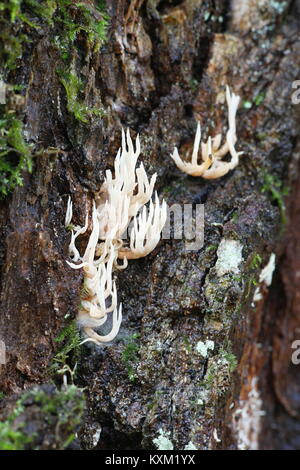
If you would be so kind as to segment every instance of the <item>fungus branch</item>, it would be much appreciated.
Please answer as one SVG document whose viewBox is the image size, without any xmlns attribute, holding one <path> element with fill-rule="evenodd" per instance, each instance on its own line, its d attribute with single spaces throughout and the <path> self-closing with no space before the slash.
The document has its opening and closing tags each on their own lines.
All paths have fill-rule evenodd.
<svg viewBox="0 0 300 470">
<path fill-rule="evenodd" d="M 179 155 L 176 146 L 171 156 L 180 170 L 192 176 L 201 176 L 206 179 L 214 179 L 223 176 L 238 165 L 239 161 L 239 156 L 243 152 L 236 152 L 235 145 L 237 140 L 236 131 L 236 115 L 239 103 L 240 97 L 230 92 L 229 86 L 226 86 L 226 98 L 228 109 L 228 129 L 225 143 L 221 146 L 222 136 L 223 135 L 219 134 L 212 138 L 208 138 L 207 142 L 201 142 L 201 126 L 199 121 L 198 123 L 194 143 L 191 162 L 184 162 Z M 231 160 L 227 162 L 221 159 L 229 153 L 231 154 Z M 198 156 L 200 144 L 201 144 L 201 163 L 198 163 Z"/>
<path fill-rule="evenodd" d="M 119 330 L 122 318 L 122 305 L 118 306 L 117 292 L 113 272 L 127 268 L 128 259 L 136 259 L 147 255 L 154 250 L 160 239 L 160 235 L 167 218 L 167 206 L 164 200 L 161 205 L 156 192 L 154 204 L 151 199 L 156 179 L 156 173 L 151 177 L 150 182 L 142 163 L 136 170 L 137 159 L 140 153 L 140 144 L 138 136 L 134 147 L 129 131 L 125 134 L 122 129 L 122 145 L 117 154 L 114 164 L 114 178 L 111 171 L 107 169 L 105 180 L 95 198 L 92 214 L 92 230 L 85 251 L 82 257 L 76 246 L 76 238 L 87 231 L 88 225 L 88 214 L 84 227 L 77 226 L 72 229 L 69 254 L 72 259 L 68 264 L 74 269 L 84 269 L 84 285 L 82 299 L 77 318 L 78 324 L 82 326 L 87 336 L 84 342 L 91 341 L 100 344 L 108 342 L 115 338 Z M 105 336 L 101 336 L 93 330 L 104 324 L 107 320 L 110 313 L 112 318 L 112 328 L 110 333 Z M 72 215 L 72 201 L 69 197 L 65 220 L 66 226 L 70 226 Z M 127 247 L 124 241 L 128 227 L 131 222 L 133 226 L 130 233 L 130 240 Z M 150 200 L 149 212 L 145 206 Z M 122 264 L 118 264 L 118 259 L 122 259 Z"/>
</svg>

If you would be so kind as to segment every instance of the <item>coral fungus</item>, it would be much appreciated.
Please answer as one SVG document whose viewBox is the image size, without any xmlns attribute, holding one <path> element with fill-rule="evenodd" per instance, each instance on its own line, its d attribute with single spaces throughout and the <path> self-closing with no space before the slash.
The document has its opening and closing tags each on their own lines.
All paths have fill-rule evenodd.
<svg viewBox="0 0 300 470">
<path fill-rule="evenodd" d="M 66 214 L 65 225 L 70 226 L 72 230 L 69 251 L 72 261 L 67 263 L 74 269 L 84 269 L 84 287 L 81 303 L 77 317 L 78 324 L 83 327 L 87 337 L 84 341 L 92 341 L 99 344 L 108 342 L 114 339 L 119 330 L 122 317 L 122 305 L 118 305 L 116 284 L 113 278 L 113 271 L 127 268 L 128 259 L 135 259 L 146 256 L 155 248 L 160 239 L 160 234 L 167 218 L 167 206 L 164 200 L 161 205 L 156 192 L 154 202 L 151 200 L 156 179 L 156 173 L 149 180 L 142 162 L 136 170 L 137 159 L 140 153 L 140 147 L 139 136 L 136 140 L 135 149 L 128 130 L 126 134 L 122 129 L 122 145 L 117 154 L 114 164 L 114 179 L 111 171 L 107 169 L 105 179 L 93 202 L 92 221 L 92 229 L 83 257 L 76 247 L 76 238 L 87 231 L 88 225 L 88 215 L 84 227 L 70 225 L 72 218 L 72 201 L 69 197 Z M 110 333 L 104 336 L 100 335 L 93 330 L 107 322 L 108 314 L 112 314 L 112 328 Z M 129 228 L 130 232 L 130 241 L 126 243 L 126 234 Z M 150 201 L 149 210 L 144 206 Z M 122 260 L 121 264 L 118 263 L 118 258 Z M 129 227 L 130 221 L 133 226 Z"/>
<path fill-rule="evenodd" d="M 208 138 L 207 142 L 201 142 L 201 129 L 200 123 L 198 122 L 194 143 L 191 162 L 185 162 L 180 157 L 176 146 L 171 156 L 180 170 L 192 176 L 201 176 L 206 179 L 214 179 L 223 176 L 238 165 L 239 161 L 239 156 L 243 152 L 236 152 L 235 145 L 237 140 L 236 131 L 236 125 L 235 120 L 240 98 L 235 94 L 230 92 L 228 85 L 226 88 L 226 98 L 228 109 L 228 120 L 229 128 L 226 135 L 226 142 L 221 146 L 222 135 L 219 134 L 212 138 Z M 222 160 L 228 153 L 229 151 L 232 159 L 228 162 Z M 202 162 L 198 164 L 198 155 L 200 144 L 201 143 L 201 156 Z"/>
</svg>

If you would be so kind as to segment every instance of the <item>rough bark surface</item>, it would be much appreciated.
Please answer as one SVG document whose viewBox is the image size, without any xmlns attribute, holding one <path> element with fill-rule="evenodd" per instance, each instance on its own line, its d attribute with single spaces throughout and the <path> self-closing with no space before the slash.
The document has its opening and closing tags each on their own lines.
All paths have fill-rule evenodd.
<svg viewBox="0 0 300 470">
<path fill-rule="evenodd" d="M 163 241 L 147 258 L 130 262 L 129 267 L 118 275 L 118 292 L 124 307 L 124 318 L 118 338 L 107 347 L 83 346 L 76 379 L 79 385 L 85 386 L 88 406 L 80 437 L 82 449 L 154 449 L 157 437 L 164 436 L 175 449 L 239 449 L 300 448 L 300 367 L 291 363 L 291 343 L 299 337 L 300 320 L 299 171 L 299 107 L 292 104 L 292 82 L 298 78 L 300 65 L 300 1 L 272 2 L 261 0 L 204 1 L 112 0 L 106 3 L 110 21 L 108 39 L 99 52 L 91 52 L 84 36 L 77 39 L 72 52 L 77 73 L 84 81 L 84 102 L 90 106 L 104 108 L 106 115 L 102 118 L 91 117 L 87 124 L 76 121 L 67 109 L 65 93 L 56 72 L 62 61 L 53 43 L 52 30 L 45 26 L 35 37 L 10 78 L 21 77 L 26 86 L 24 113 L 27 140 L 35 145 L 34 171 L 1 205 L 1 296 L 0 335 L 6 346 L 8 363 L 0 369 L 1 390 L 7 394 L 18 393 L 29 387 L 49 381 L 49 364 L 57 348 L 55 338 L 63 326 L 76 314 L 82 281 L 81 272 L 71 270 L 66 263 L 70 233 L 63 227 L 67 198 L 72 195 L 76 223 L 82 223 L 104 176 L 104 170 L 111 167 L 120 142 L 121 126 L 130 127 L 132 135 L 141 134 L 143 161 L 149 174 L 158 172 L 158 189 L 169 203 L 205 203 L 205 244 L 199 251 L 186 251 L 184 240 Z M 227 83 L 242 98 L 237 121 L 238 149 L 245 152 L 238 167 L 225 177 L 211 182 L 182 175 L 169 158 L 175 145 L 182 154 L 191 151 L 197 118 L 213 134 L 226 129 L 227 112 L 224 100 L 224 88 Z M 234 239 L 243 252 L 238 273 L 220 272 L 220 242 Z M 261 285 L 262 299 L 254 303 L 253 297 L 261 271 L 274 251 L 276 255 L 276 270 L 271 288 Z M 209 339 L 214 345 L 205 358 L 198 350 Z M 289 186 L 289 193 L 281 210 L 281 189 Z M 134 342 L 134 356 L 125 357 L 129 342 Z M 102 431 L 98 443 L 93 437 L 100 426 Z"/>
</svg>

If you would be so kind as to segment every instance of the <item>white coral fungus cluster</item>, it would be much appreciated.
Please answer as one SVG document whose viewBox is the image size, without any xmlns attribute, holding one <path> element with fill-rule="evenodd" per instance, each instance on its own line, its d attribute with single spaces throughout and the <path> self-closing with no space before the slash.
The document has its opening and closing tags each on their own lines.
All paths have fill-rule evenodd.
<svg viewBox="0 0 300 470">
<path fill-rule="evenodd" d="M 122 145 L 117 154 L 114 164 L 114 178 L 111 171 L 107 170 L 104 182 L 96 196 L 93 206 L 92 217 L 92 230 L 83 257 L 76 247 L 76 238 L 87 231 L 88 225 L 88 216 L 86 216 L 85 226 L 70 227 L 72 216 L 72 202 L 69 198 L 65 221 L 65 225 L 72 229 L 69 251 L 72 261 L 67 263 L 74 269 L 84 269 L 84 283 L 82 299 L 77 318 L 78 324 L 82 326 L 87 337 L 84 341 L 92 341 L 98 344 L 106 343 L 114 339 L 119 330 L 122 317 L 122 305 L 118 306 L 116 284 L 113 278 L 113 271 L 127 268 L 128 259 L 135 259 L 146 256 L 155 248 L 159 241 L 161 232 L 167 218 L 167 206 L 164 200 L 161 205 L 156 192 L 153 203 L 152 198 L 156 177 L 154 173 L 149 182 L 143 163 L 136 169 L 137 160 L 140 153 L 140 147 L 139 136 L 136 140 L 135 149 L 128 130 L 126 135 L 122 129 Z M 112 328 L 110 333 L 101 337 L 94 329 L 104 324 L 110 313 L 112 318 Z M 128 244 L 125 243 L 127 229 L 131 221 L 132 225 Z M 149 210 L 144 206 L 150 201 Z M 120 265 L 118 259 L 122 260 Z"/>
<path fill-rule="evenodd" d="M 226 86 L 226 98 L 228 109 L 228 122 L 229 128 L 226 135 L 226 142 L 221 146 L 222 136 L 223 135 L 219 134 L 212 138 L 208 138 L 207 142 L 201 142 L 201 128 L 199 121 L 198 123 L 194 143 L 191 162 L 185 162 L 180 157 L 176 146 L 171 156 L 180 170 L 192 176 L 201 176 L 206 179 L 214 179 L 223 176 L 238 165 L 239 161 L 239 156 L 243 153 L 235 151 L 235 145 L 237 140 L 236 131 L 236 115 L 239 103 L 240 97 L 230 92 L 229 86 Z M 228 154 L 229 151 L 232 159 L 228 162 L 221 159 Z M 201 163 L 198 163 L 198 155 L 200 144 L 201 143 Z"/>
</svg>

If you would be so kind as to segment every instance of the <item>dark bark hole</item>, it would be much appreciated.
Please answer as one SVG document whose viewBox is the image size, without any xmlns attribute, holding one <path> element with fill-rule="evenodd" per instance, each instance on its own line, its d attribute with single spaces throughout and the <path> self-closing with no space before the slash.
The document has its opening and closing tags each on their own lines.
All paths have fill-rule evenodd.
<svg viewBox="0 0 300 470">
<path fill-rule="evenodd" d="M 203 188 L 194 196 L 193 201 L 194 204 L 202 204 L 206 203 L 209 195 L 215 188 L 217 186 L 213 185 L 208 185 Z"/>
<path fill-rule="evenodd" d="M 204 37 L 202 38 L 201 38 L 197 53 L 197 54 L 194 61 L 192 70 L 193 78 L 199 82 L 201 81 L 203 73 L 209 61 L 210 57 L 209 51 L 210 53 L 211 39 L 208 37 Z"/>
<path fill-rule="evenodd" d="M 193 105 L 189 104 L 187 104 L 186 106 L 185 104 L 184 110 L 185 108 L 185 113 L 187 117 L 193 117 L 194 113 L 194 109 Z"/>
<path fill-rule="evenodd" d="M 18 164 L 20 159 L 20 155 L 17 152 L 11 151 L 6 155 L 5 154 L 5 159 L 8 164 L 12 167 L 16 168 Z"/>
<path fill-rule="evenodd" d="M 164 0 L 158 3 L 157 10 L 158 12 L 163 14 L 167 12 L 170 8 L 173 8 L 180 5 L 184 3 L 184 1 L 182 0 Z"/>
<path fill-rule="evenodd" d="M 141 440 L 142 442 L 142 434 L 137 432 L 136 433 L 128 434 L 116 431 L 113 427 L 112 423 L 103 426 L 99 443 L 95 450 L 142 450 Z"/>
</svg>

